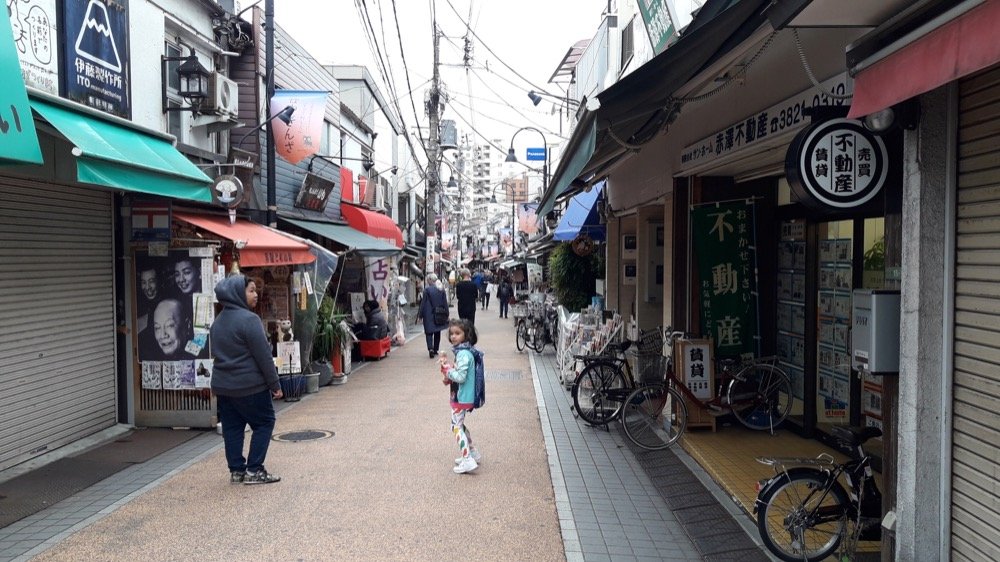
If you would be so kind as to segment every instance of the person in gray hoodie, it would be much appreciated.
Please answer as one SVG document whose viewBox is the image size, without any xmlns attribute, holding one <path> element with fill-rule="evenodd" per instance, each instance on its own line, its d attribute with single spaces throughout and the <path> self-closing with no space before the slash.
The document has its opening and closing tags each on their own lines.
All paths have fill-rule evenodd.
<svg viewBox="0 0 1000 562">
<path fill-rule="evenodd" d="M 216 297 L 223 308 L 211 326 L 210 334 L 214 359 L 211 387 L 217 399 L 219 417 L 222 427 L 227 462 L 233 484 L 265 484 L 279 481 L 280 477 L 266 472 L 264 462 L 276 420 L 272 400 L 283 396 L 268 340 L 261 319 L 250 310 L 256 307 L 258 296 L 255 282 L 238 273 L 225 279 L 215 287 Z M 247 424 L 252 430 L 248 457 L 243 456 L 244 435 Z"/>
</svg>

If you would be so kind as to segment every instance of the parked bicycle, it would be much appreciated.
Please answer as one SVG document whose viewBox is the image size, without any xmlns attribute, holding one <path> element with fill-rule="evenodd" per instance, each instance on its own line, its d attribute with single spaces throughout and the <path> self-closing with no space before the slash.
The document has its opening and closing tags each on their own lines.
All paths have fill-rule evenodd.
<svg viewBox="0 0 1000 562">
<path fill-rule="evenodd" d="M 624 353 L 634 345 L 642 353 L 654 354 L 662 357 L 663 333 L 660 328 L 647 331 L 641 331 L 639 339 L 608 343 L 602 355 L 574 355 L 575 359 L 583 361 L 585 366 L 577 376 L 571 388 L 574 413 L 587 423 L 593 425 L 606 425 L 620 416 L 625 399 L 638 386 L 631 366 Z M 660 379 L 660 365 L 655 364 L 640 373 L 639 382 Z M 672 331 L 668 336 L 671 346 L 674 338 L 684 334 Z"/>
<path fill-rule="evenodd" d="M 851 461 L 837 464 L 828 453 L 813 459 L 791 458 L 757 458 L 758 462 L 774 467 L 776 476 L 758 483 L 759 492 L 753 510 L 757 517 L 758 530 L 766 548 L 777 557 L 788 562 L 810 562 L 822 560 L 841 548 L 836 559 L 853 559 L 859 540 L 876 541 L 881 539 L 881 494 L 874 479 L 869 456 L 863 449 L 864 442 L 883 433 L 877 428 L 855 428 L 832 426 L 832 435 L 851 451 Z M 848 486 L 846 492 L 841 483 L 841 476 Z"/>
<path fill-rule="evenodd" d="M 526 348 L 541 353 L 547 344 L 556 345 L 558 334 L 558 313 L 555 307 L 550 303 L 529 302 L 523 304 L 527 309 L 526 313 L 520 316 L 515 314 L 516 329 L 515 333 L 517 350 L 522 351 Z"/>
<path fill-rule="evenodd" d="M 724 359 L 719 361 L 719 381 L 715 398 L 704 400 L 698 398 L 678 376 L 674 368 L 671 344 L 669 357 L 665 364 L 662 381 L 637 387 L 624 399 L 625 409 L 622 421 L 626 436 L 639 447 L 649 450 L 657 450 L 672 446 L 683 434 L 687 425 L 689 402 L 713 416 L 719 416 L 731 413 L 741 423 L 749 429 L 773 431 L 788 415 L 792 402 L 792 390 L 789 378 L 776 364 L 776 357 L 765 357 L 746 360 Z M 672 332 L 668 339 L 671 343 L 680 332 Z"/>
</svg>

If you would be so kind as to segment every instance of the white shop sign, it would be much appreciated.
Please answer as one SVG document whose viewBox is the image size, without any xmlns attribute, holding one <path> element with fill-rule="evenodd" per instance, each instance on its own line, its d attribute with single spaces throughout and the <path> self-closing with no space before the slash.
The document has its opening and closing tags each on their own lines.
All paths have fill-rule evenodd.
<svg viewBox="0 0 1000 562">
<path fill-rule="evenodd" d="M 774 105 L 738 121 L 697 142 L 685 147 L 680 156 L 680 164 L 678 170 L 682 173 L 710 162 L 717 161 L 757 145 L 762 145 L 770 138 L 783 133 L 800 129 L 811 122 L 804 113 L 804 109 L 824 105 L 841 106 L 849 104 L 849 100 L 832 98 L 823 92 L 831 92 L 837 95 L 853 92 L 853 80 L 845 73 L 821 83 L 821 88 L 813 87 Z"/>
</svg>

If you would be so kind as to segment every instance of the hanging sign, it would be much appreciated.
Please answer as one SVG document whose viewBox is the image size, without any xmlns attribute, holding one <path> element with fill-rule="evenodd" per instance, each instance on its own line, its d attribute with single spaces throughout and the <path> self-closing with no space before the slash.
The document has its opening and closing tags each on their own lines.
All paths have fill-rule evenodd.
<svg viewBox="0 0 1000 562">
<path fill-rule="evenodd" d="M 888 175 L 889 154 L 881 137 L 866 129 L 860 121 L 848 119 L 833 119 L 814 124 L 798 134 L 790 145 L 786 157 L 785 167 L 789 183 L 801 203 L 817 210 L 827 210 L 831 208 L 842 210 L 859 207 L 880 193 Z"/>
<path fill-rule="evenodd" d="M 22 43 L 15 43 L 12 38 L 24 42 L 24 37 L 20 33 L 16 36 L 12 35 L 11 24 L 6 15 L 0 15 L 0 163 L 8 162 L 41 164 L 43 160 L 36 133 L 32 113 L 29 105 L 21 70 L 19 66 L 17 53 Z M 8 2 L 8 14 L 13 9 L 12 16 L 17 17 L 16 1 L 13 6 Z M 15 29 L 22 33 L 21 22 L 17 20 Z"/>
<path fill-rule="evenodd" d="M 676 31 L 667 0 L 641 0 L 638 5 L 652 47 L 655 55 L 662 53 L 671 42 L 676 39 Z"/>
<path fill-rule="evenodd" d="M 8 0 L 6 4 L 10 19 L 17 56 L 14 60 L 20 59 L 20 69 L 25 84 L 54 95 L 59 95 L 59 58 L 57 50 L 58 29 L 56 0 L 22 0 L 12 1 Z"/>
<path fill-rule="evenodd" d="M 215 178 L 211 188 L 211 193 L 215 204 L 231 209 L 235 209 L 243 201 L 244 195 L 244 190 L 243 185 L 240 179 L 234 175 L 221 175 Z"/>
<path fill-rule="evenodd" d="M 736 201 L 701 205 L 691 210 L 691 226 L 695 257 L 698 266 L 699 306 L 702 332 L 715 341 L 717 354 L 721 356 L 741 355 L 756 352 L 757 324 L 756 253 L 754 237 L 754 209 L 752 201 Z"/>
<path fill-rule="evenodd" d="M 96 109 L 131 120 L 128 18 L 128 2 L 113 0 L 83 0 L 63 3 L 62 33 L 65 52 L 61 62 L 65 97 Z"/>
<path fill-rule="evenodd" d="M 324 122 L 326 102 L 330 92 L 324 91 L 309 91 L 277 90 L 271 99 L 270 104 L 271 115 L 278 115 L 287 106 L 293 107 L 295 111 L 287 122 L 281 119 L 272 119 L 271 124 L 277 154 L 290 163 L 295 164 L 319 151 Z"/>
<path fill-rule="evenodd" d="M 335 186 L 334 182 L 312 173 L 306 173 L 301 187 L 294 202 L 294 207 L 321 212 L 325 210 L 330 195 Z"/>
</svg>

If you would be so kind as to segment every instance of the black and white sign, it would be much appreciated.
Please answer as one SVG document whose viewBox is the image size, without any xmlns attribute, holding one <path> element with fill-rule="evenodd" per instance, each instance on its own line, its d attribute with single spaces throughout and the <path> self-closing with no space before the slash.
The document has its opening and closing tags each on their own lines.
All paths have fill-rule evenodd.
<svg viewBox="0 0 1000 562">
<path fill-rule="evenodd" d="M 882 139 L 866 129 L 860 121 L 847 119 L 832 119 L 812 125 L 798 134 L 789 147 L 786 157 L 786 171 L 789 182 L 802 204 L 819 208 L 852 209 L 867 203 L 881 191 L 888 175 L 888 152 Z"/>
<path fill-rule="evenodd" d="M 234 175 L 220 175 L 214 181 L 211 190 L 214 203 L 230 209 L 234 209 L 242 202 L 244 195 L 244 189 L 241 180 Z"/>
</svg>

